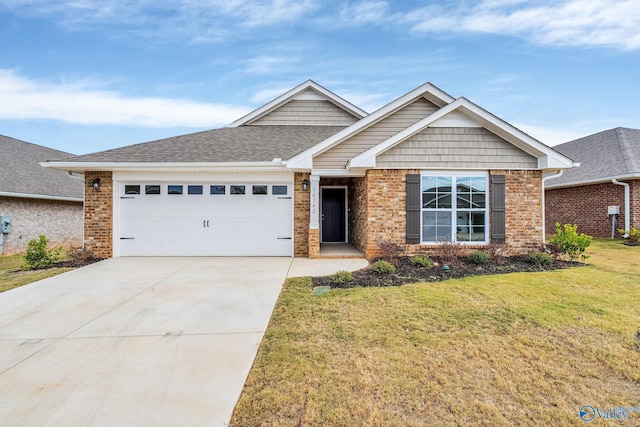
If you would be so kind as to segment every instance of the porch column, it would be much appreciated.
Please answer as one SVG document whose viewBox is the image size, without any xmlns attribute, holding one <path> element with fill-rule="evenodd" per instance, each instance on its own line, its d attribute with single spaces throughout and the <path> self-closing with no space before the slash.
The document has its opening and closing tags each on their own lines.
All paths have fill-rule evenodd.
<svg viewBox="0 0 640 427">
<path fill-rule="evenodd" d="M 319 186 L 320 176 L 316 175 L 310 175 L 310 214 L 309 237 L 309 258 L 317 258 L 320 254 L 320 232 L 319 227 L 320 223 L 319 219 L 319 192 L 320 194 Z"/>
</svg>

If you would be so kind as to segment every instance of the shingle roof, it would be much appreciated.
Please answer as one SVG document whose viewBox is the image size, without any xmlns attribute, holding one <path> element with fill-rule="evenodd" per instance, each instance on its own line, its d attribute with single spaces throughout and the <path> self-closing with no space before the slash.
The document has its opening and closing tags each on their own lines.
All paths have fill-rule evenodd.
<svg viewBox="0 0 640 427">
<path fill-rule="evenodd" d="M 69 157 L 71 154 L 8 137 L 0 135 L 0 192 L 45 196 L 64 197 L 83 199 L 84 195 L 84 188 L 82 179 L 70 176 L 67 172 L 40 167 L 39 162 L 58 158 Z"/>
<path fill-rule="evenodd" d="M 608 180 L 612 178 L 633 175 L 640 175 L 640 130 L 619 127 L 614 129 L 607 130 L 553 147 L 557 151 L 581 164 L 580 167 L 566 170 L 561 177 L 549 181 L 547 187 L 553 187 L 584 182 L 594 182 Z"/>
<path fill-rule="evenodd" d="M 168 138 L 64 159 L 57 159 L 67 162 L 162 162 L 174 163 L 209 162 L 269 162 L 276 158 L 288 159 L 341 130 L 345 126 L 309 126 L 275 125 L 273 126 L 244 126 L 233 128 L 222 128 Z"/>
</svg>

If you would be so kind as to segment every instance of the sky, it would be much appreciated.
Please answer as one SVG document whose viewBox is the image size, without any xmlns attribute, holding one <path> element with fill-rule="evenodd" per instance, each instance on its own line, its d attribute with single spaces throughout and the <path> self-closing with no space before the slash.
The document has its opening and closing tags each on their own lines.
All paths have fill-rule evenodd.
<svg viewBox="0 0 640 427">
<path fill-rule="evenodd" d="M 82 154 L 224 126 L 310 78 L 369 113 L 428 81 L 456 98 L 463 96 L 550 146 L 616 127 L 640 128 L 640 0 L 442 0 L 438 1 L 230 0 L 0 0 L 0 134 L 75 154 Z"/>
</svg>

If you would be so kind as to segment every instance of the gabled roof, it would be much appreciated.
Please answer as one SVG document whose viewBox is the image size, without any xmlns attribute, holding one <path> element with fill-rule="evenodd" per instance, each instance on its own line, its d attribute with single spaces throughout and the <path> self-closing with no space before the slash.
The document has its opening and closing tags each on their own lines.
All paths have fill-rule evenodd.
<svg viewBox="0 0 640 427">
<path fill-rule="evenodd" d="M 311 80 L 306 81 L 259 108 L 230 124 L 229 127 L 236 127 L 246 125 L 266 115 L 294 99 L 308 97 L 310 92 L 330 102 L 359 119 L 366 116 L 366 112 L 318 84 Z"/>
<path fill-rule="evenodd" d="M 267 125 L 263 126 L 245 126 L 234 128 L 222 128 L 168 138 L 59 160 L 44 166 L 80 171 L 89 168 L 96 170 L 111 170 L 119 166 L 132 165 L 186 164 L 245 163 L 268 162 L 272 163 L 275 158 L 287 159 L 312 146 L 344 128 L 340 126 L 317 126 Z"/>
<path fill-rule="evenodd" d="M 0 186 L 0 196 L 20 197 L 59 200 L 82 201 L 84 197 L 84 187 L 82 179 L 70 176 L 66 171 L 50 170 L 40 167 L 39 163 L 48 159 L 65 158 L 72 156 L 72 154 L 37 145 L 9 137 L 0 135 Z"/>
<path fill-rule="evenodd" d="M 538 169 L 553 170 L 571 168 L 575 166 L 573 161 L 537 140 L 475 104 L 465 98 L 461 97 L 411 126 L 401 131 L 377 145 L 355 157 L 348 163 L 347 168 L 370 168 L 376 166 L 376 157 L 380 154 L 437 122 L 458 123 L 463 126 L 481 126 L 527 153 L 538 159 Z"/>
<path fill-rule="evenodd" d="M 556 150 L 580 163 L 580 167 L 565 171 L 561 177 L 553 179 L 547 182 L 546 187 L 550 188 L 594 183 L 611 181 L 612 178 L 622 179 L 635 178 L 640 178 L 640 130 L 620 127 L 607 130 L 555 146 Z"/>
<path fill-rule="evenodd" d="M 389 103 L 333 136 L 288 160 L 287 165 L 292 168 L 312 168 L 313 157 L 326 151 L 365 129 L 391 115 L 421 97 L 424 97 L 435 104 L 441 107 L 455 100 L 450 95 L 430 83 L 426 83 Z"/>
</svg>

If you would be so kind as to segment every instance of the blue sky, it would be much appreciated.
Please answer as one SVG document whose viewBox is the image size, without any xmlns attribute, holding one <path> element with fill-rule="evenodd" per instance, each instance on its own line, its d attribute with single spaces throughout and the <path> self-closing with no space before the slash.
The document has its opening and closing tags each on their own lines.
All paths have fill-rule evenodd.
<svg viewBox="0 0 640 427">
<path fill-rule="evenodd" d="M 362 1 L 280 0 L 72 0 L 0 0 L 0 134 L 79 154 L 224 126 L 309 78 L 370 112 L 427 81 L 455 97 L 464 96 L 550 146 L 617 126 L 640 128 L 640 2 L 611 0 Z"/>
</svg>

